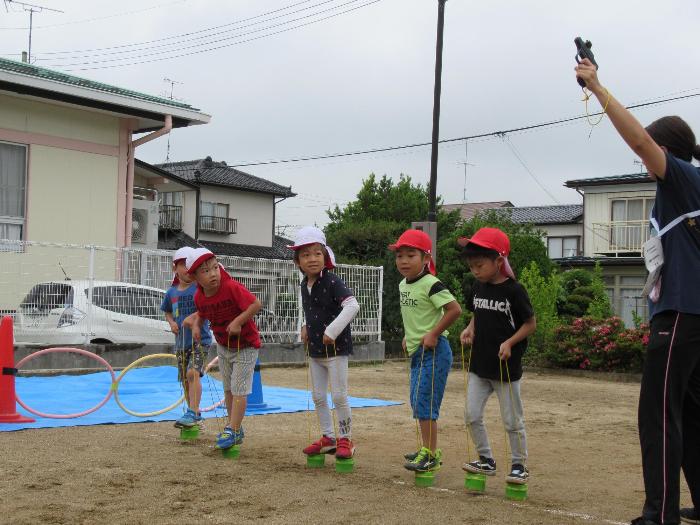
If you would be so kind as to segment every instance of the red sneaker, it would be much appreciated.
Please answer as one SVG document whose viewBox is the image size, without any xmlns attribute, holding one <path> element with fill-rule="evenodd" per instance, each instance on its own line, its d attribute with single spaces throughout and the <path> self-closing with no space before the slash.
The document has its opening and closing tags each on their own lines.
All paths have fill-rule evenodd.
<svg viewBox="0 0 700 525">
<path fill-rule="evenodd" d="M 326 454 L 331 454 L 336 452 L 336 439 L 328 437 L 324 435 L 318 440 L 314 442 L 310 445 L 303 449 L 303 453 L 307 455 Z"/>
<path fill-rule="evenodd" d="M 347 438 L 339 438 L 337 442 L 336 454 L 336 458 L 343 459 L 349 459 L 353 457 L 355 447 L 351 440 Z"/>
</svg>

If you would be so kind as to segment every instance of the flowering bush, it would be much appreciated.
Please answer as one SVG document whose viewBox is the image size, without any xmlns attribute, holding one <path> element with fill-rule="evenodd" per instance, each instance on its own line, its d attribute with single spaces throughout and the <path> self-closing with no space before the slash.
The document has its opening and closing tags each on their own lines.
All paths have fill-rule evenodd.
<svg viewBox="0 0 700 525">
<path fill-rule="evenodd" d="M 644 354 L 649 337 L 649 328 L 647 324 L 642 324 L 635 328 L 627 329 L 619 317 L 612 317 L 604 319 L 595 319 L 591 317 L 575 318 L 570 325 L 562 325 L 556 328 L 554 339 L 546 354 L 546 358 L 549 364 L 558 367 L 610 371 L 641 372 Z"/>
</svg>

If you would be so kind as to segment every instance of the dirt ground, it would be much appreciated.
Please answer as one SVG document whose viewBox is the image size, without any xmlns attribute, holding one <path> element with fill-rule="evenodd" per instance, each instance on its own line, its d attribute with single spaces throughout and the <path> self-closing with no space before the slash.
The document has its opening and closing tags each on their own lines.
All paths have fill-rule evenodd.
<svg viewBox="0 0 700 525">
<path fill-rule="evenodd" d="M 0 433 L 0 465 L 1 523 L 231 523 L 257 520 L 267 523 L 436 523 L 537 524 L 626 523 L 640 513 L 643 491 L 636 423 L 638 384 L 530 373 L 524 376 L 523 389 L 530 458 L 529 500 L 519 504 L 504 499 L 504 437 L 495 397 L 487 405 L 487 422 L 500 471 L 489 480 L 485 495 L 469 495 L 464 488 L 464 472 L 459 468 L 466 458 L 466 434 L 462 420 L 465 390 L 462 371 L 452 371 L 440 418 L 440 443 L 445 461 L 432 489 L 415 488 L 413 475 L 402 468 L 402 453 L 416 449 L 415 429 L 407 406 L 357 409 L 353 411 L 353 430 L 357 447 L 354 473 L 337 474 L 329 457 L 325 469 L 307 469 L 300 449 L 306 445 L 310 423 L 316 434 L 316 419 L 304 413 L 249 417 L 245 420 L 246 438 L 239 460 L 226 460 L 212 447 L 218 424 L 210 419 L 200 440 L 183 444 L 171 422 L 30 430 Z M 351 395 L 407 401 L 407 364 L 396 362 L 350 369 Z M 306 388 L 306 370 L 301 368 L 263 369 L 263 382 L 272 385 Z M 681 503 L 690 504 L 685 485 Z"/>
</svg>

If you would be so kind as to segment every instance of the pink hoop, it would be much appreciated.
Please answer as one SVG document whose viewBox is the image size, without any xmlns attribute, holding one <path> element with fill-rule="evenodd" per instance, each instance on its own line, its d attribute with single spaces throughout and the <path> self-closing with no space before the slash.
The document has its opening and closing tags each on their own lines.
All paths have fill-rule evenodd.
<svg viewBox="0 0 700 525">
<path fill-rule="evenodd" d="M 200 412 L 209 412 L 214 410 L 222 406 L 225 401 L 225 397 L 218 401 L 218 402 L 207 407 L 201 408 L 200 406 Z M 212 367 L 216 364 L 218 364 L 218 355 L 207 364 L 204 370 L 204 374 L 207 374 Z"/>
<path fill-rule="evenodd" d="M 89 351 L 77 348 L 59 347 L 55 348 L 50 348 L 41 350 L 28 355 L 21 360 L 16 365 L 17 370 L 24 364 L 33 359 L 42 355 L 55 352 L 62 353 L 75 353 L 87 356 L 94 359 L 106 367 L 111 376 L 112 381 L 112 385 L 114 385 L 116 378 L 113 370 L 109 363 L 101 357 Z M 81 417 L 96 411 L 106 403 L 112 395 L 112 390 L 111 385 L 109 391 L 105 398 L 96 406 L 88 410 L 82 412 L 71 414 L 50 414 L 41 412 L 33 409 L 26 405 L 20 398 L 18 394 L 15 395 L 17 403 L 29 412 L 40 417 L 52 419 L 68 419 Z"/>
</svg>

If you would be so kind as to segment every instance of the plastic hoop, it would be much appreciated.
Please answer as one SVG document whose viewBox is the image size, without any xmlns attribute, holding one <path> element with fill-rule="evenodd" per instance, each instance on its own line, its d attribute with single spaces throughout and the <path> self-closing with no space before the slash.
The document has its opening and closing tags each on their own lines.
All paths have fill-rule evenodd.
<svg viewBox="0 0 700 525">
<path fill-rule="evenodd" d="M 110 373 L 113 385 L 116 379 L 114 371 L 109 363 L 101 357 L 89 351 L 77 348 L 59 347 L 40 350 L 26 356 L 15 365 L 17 369 L 29 361 L 39 356 L 51 353 L 75 353 L 88 356 L 106 367 L 107 371 Z M 71 414 L 55 414 L 45 413 L 32 409 L 23 402 L 17 392 L 15 395 L 17 403 L 29 412 L 40 417 L 52 419 L 70 419 L 84 416 L 96 411 L 106 403 L 112 395 L 112 388 L 110 388 L 107 394 L 99 404 L 85 411 Z"/>
<path fill-rule="evenodd" d="M 152 354 L 140 358 L 133 362 L 121 371 L 121 372 L 114 382 L 112 388 L 115 401 L 120 408 L 126 413 L 135 417 L 151 417 L 160 415 L 176 408 L 182 403 L 184 402 L 184 394 L 174 403 L 160 410 L 144 413 L 136 412 L 126 408 L 119 398 L 118 391 L 118 387 L 120 382 L 127 372 L 128 372 L 140 363 L 153 359 L 162 358 L 172 359 L 176 361 L 177 357 L 173 354 Z"/>
<path fill-rule="evenodd" d="M 214 410 L 222 406 L 225 402 L 225 398 L 221 398 L 218 402 L 211 405 L 207 407 L 200 407 L 200 412 L 209 412 Z M 218 356 L 217 356 L 205 366 L 204 373 L 207 374 L 212 367 L 216 364 L 218 364 Z"/>
</svg>

